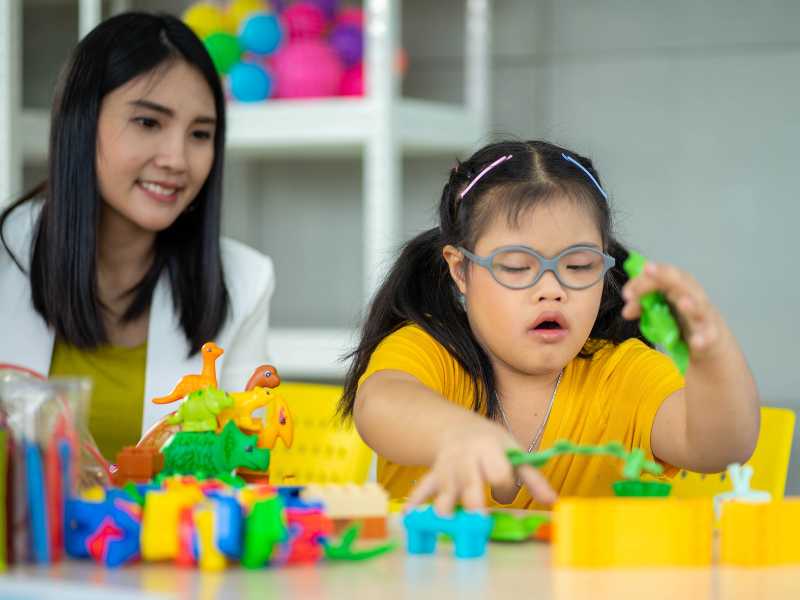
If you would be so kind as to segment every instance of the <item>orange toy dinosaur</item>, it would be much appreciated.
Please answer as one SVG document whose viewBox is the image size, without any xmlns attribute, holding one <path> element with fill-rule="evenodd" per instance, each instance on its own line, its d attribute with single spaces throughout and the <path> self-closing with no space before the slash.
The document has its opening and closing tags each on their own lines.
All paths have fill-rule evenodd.
<svg viewBox="0 0 800 600">
<path fill-rule="evenodd" d="M 268 364 L 257 366 L 247 383 L 245 389 L 247 391 L 251 390 L 256 387 L 269 388 L 275 388 L 282 382 L 275 367 Z"/>
<path fill-rule="evenodd" d="M 207 342 L 202 346 L 201 351 L 203 363 L 202 372 L 198 375 L 189 375 L 183 376 L 169 395 L 155 398 L 152 401 L 157 404 L 165 404 L 173 402 L 182 398 L 190 394 L 195 391 L 208 387 L 217 388 L 217 381 L 215 364 L 218 357 L 222 355 L 224 351 L 212 342 Z"/>
</svg>

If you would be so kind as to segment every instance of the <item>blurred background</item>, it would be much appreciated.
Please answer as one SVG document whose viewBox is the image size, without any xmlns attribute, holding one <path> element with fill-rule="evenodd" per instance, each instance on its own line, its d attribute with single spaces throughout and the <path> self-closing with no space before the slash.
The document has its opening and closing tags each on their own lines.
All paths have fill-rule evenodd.
<svg viewBox="0 0 800 600">
<path fill-rule="evenodd" d="M 395 2 L 373 0 L 364 21 L 366 95 L 315 99 L 283 98 L 244 103 L 232 99 L 232 146 L 227 165 L 224 231 L 274 257 L 278 283 L 272 307 L 275 361 L 298 379 L 337 381 L 344 367 L 335 359 L 348 349 L 370 292 L 401 241 L 432 224 L 439 194 L 454 160 L 490 140 L 506 137 L 548 139 L 592 158 L 609 193 L 621 239 L 654 260 L 668 261 L 690 271 L 701 281 L 738 336 L 753 369 L 766 404 L 800 407 L 800 368 L 796 367 L 800 284 L 792 255 L 797 254 L 796 224 L 800 218 L 797 139 L 800 134 L 800 3 L 789 1 L 732 2 L 723 0 L 658 2 L 623 0 L 407 0 Z M 48 111 L 59 70 L 86 23 L 124 9 L 164 10 L 180 15 L 193 5 L 189 1 L 9 0 L 2 9 L 0 61 L 3 200 L 7 201 L 43 177 Z M 797 435 L 787 493 L 800 493 Z M 342 131 L 352 121 L 359 135 Z M 342 0 L 338 9 L 362 6 Z"/>
</svg>

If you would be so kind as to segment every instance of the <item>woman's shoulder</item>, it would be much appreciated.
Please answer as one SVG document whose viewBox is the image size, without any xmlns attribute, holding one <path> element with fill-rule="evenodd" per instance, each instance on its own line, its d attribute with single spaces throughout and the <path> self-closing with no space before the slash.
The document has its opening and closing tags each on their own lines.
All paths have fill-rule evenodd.
<svg viewBox="0 0 800 600">
<path fill-rule="evenodd" d="M 2 237 L 5 244 L 0 244 L 0 254 L 9 258 L 9 250 L 14 258 L 26 267 L 28 265 L 32 239 L 41 210 L 42 202 L 37 200 L 31 200 L 14 207 L 2 224 Z"/>
<path fill-rule="evenodd" d="M 222 237 L 221 242 L 221 253 L 226 282 L 234 305 L 256 303 L 263 298 L 269 299 L 274 289 L 275 283 L 274 267 L 271 258 L 251 247 L 230 238 Z"/>
</svg>

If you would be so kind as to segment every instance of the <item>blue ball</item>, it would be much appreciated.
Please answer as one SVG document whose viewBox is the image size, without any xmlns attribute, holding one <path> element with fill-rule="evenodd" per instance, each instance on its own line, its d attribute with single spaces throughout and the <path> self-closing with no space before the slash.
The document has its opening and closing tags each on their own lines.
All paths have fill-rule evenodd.
<svg viewBox="0 0 800 600">
<path fill-rule="evenodd" d="M 239 39 L 243 47 L 248 51 L 258 54 L 269 54 L 275 51 L 279 46 L 283 38 L 283 31 L 276 15 L 265 13 L 255 14 L 245 21 L 240 30 Z"/>
<path fill-rule="evenodd" d="M 273 91 L 273 83 L 272 79 L 265 69 L 257 64 L 241 62 L 234 66 L 229 73 L 229 80 L 231 93 L 236 100 L 243 102 L 255 102 L 267 99 Z"/>
</svg>

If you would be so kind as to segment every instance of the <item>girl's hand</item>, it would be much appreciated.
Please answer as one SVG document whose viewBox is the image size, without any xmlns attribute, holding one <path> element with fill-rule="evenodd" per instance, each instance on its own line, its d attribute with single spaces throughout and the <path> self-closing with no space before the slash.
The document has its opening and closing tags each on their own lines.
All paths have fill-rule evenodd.
<svg viewBox="0 0 800 600">
<path fill-rule="evenodd" d="M 693 359 L 713 355 L 721 345 L 722 333 L 724 329 L 721 317 L 709 300 L 702 287 L 691 275 L 671 265 L 648 262 L 640 275 L 632 279 L 623 287 L 622 294 L 625 301 L 622 311 L 622 317 L 633 320 L 639 318 L 641 314 L 640 298 L 653 291 L 661 291 L 675 311 L 685 340 L 689 346 Z"/>
<path fill-rule="evenodd" d="M 487 483 L 494 488 L 506 491 L 517 488 L 515 473 L 506 455 L 506 450 L 517 447 L 512 437 L 504 428 L 488 420 L 482 420 L 472 427 L 464 428 L 446 434 L 431 468 L 412 491 L 408 498 L 407 509 L 413 508 L 434 495 L 434 510 L 441 515 L 450 515 L 455 505 L 460 504 L 467 510 L 482 510 L 484 506 L 484 488 Z M 528 465 L 517 467 L 517 475 L 535 499 L 544 504 L 550 504 L 556 500 L 556 494 L 539 471 Z"/>
</svg>

